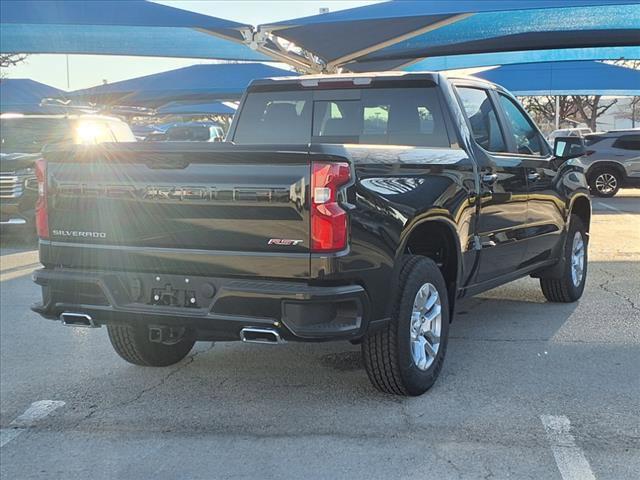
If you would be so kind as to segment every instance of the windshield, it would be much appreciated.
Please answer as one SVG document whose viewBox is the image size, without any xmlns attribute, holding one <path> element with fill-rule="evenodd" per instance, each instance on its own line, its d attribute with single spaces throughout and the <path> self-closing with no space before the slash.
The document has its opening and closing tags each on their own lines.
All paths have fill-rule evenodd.
<svg viewBox="0 0 640 480">
<path fill-rule="evenodd" d="M 313 91 L 257 92 L 249 94 L 241 111 L 233 141 L 246 144 L 257 143 L 270 144 L 345 143 L 403 145 L 414 146 L 450 147 L 436 88 L 380 88 Z"/>
<path fill-rule="evenodd" d="M 68 120 L 63 118 L 13 118 L 9 119 L 2 119 L 0 128 L 1 140 L 1 145 L 0 150 L 4 153 L 39 153 L 45 145 L 55 143 L 68 142 L 72 141 L 72 136 Z"/>
</svg>

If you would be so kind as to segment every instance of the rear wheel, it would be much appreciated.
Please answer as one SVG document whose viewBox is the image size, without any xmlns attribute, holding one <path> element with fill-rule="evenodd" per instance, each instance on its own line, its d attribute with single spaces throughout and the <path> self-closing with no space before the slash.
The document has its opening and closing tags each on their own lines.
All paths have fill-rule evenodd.
<svg viewBox="0 0 640 480">
<path fill-rule="evenodd" d="M 178 340 L 172 342 L 158 343 L 149 341 L 149 328 L 145 325 L 107 325 L 108 335 L 113 347 L 120 357 L 130 363 L 143 366 L 154 366 L 159 367 L 172 365 L 184 359 L 193 347 L 195 341 L 184 336 Z"/>
<path fill-rule="evenodd" d="M 586 230 L 582 222 L 578 216 L 572 214 L 564 249 L 563 267 L 560 276 L 550 277 L 541 277 L 540 280 L 541 289 L 546 299 L 551 302 L 558 302 L 567 303 L 577 301 L 582 295 L 585 287 L 587 274 L 588 247 Z"/>
<path fill-rule="evenodd" d="M 442 368 L 447 346 L 449 326 L 449 313 L 447 291 L 444 279 L 439 269 L 433 260 L 418 256 L 406 256 L 400 273 L 398 293 L 394 301 L 394 307 L 391 321 L 385 329 L 366 336 L 361 347 L 366 371 L 373 385 L 382 392 L 401 395 L 420 395 L 429 389 L 435 382 Z"/>
<path fill-rule="evenodd" d="M 601 168 L 596 171 L 590 176 L 589 181 L 590 190 L 594 195 L 607 198 L 612 197 L 619 191 L 622 179 L 620 172 L 612 168 Z"/>
</svg>

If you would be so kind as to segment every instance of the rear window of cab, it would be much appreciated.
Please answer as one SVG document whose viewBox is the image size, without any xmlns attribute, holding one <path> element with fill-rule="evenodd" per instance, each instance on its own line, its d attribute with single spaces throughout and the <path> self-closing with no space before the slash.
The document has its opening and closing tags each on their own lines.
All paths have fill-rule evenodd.
<svg viewBox="0 0 640 480">
<path fill-rule="evenodd" d="M 450 143 L 436 87 L 418 88 L 378 88 L 331 90 L 323 90 L 319 92 L 301 90 L 249 93 L 240 113 L 233 140 L 236 144 L 304 144 L 308 143 L 371 144 L 438 147 L 449 147 Z"/>
</svg>

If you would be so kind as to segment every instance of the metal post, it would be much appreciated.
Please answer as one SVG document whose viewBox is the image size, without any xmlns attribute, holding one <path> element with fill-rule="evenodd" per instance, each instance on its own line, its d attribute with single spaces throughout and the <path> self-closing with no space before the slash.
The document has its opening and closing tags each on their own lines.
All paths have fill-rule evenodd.
<svg viewBox="0 0 640 480">
<path fill-rule="evenodd" d="M 557 94 L 555 97 L 555 130 L 559 130 L 560 118 L 560 98 Z"/>
<path fill-rule="evenodd" d="M 66 67 L 67 85 L 67 90 L 70 90 L 70 77 L 69 60 L 69 56 L 67 53 L 66 58 Z"/>
</svg>

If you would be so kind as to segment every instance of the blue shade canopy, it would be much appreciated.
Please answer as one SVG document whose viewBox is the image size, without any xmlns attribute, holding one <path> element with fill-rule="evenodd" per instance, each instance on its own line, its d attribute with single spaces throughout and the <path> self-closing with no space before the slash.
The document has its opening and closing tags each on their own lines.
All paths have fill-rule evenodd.
<svg viewBox="0 0 640 480">
<path fill-rule="evenodd" d="M 62 113 L 60 108 L 39 105 L 43 99 L 58 96 L 64 93 L 63 91 L 45 84 L 29 79 L 4 79 L 0 81 L 0 110 L 3 114 L 7 112 L 31 114 Z"/>
<path fill-rule="evenodd" d="M 590 95 L 629 96 L 640 95 L 640 70 L 597 62 L 581 61 L 572 62 L 556 62 L 517 64 L 504 66 L 474 74 L 474 76 L 502 85 L 516 95 L 526 96 L 533 95 Z"/>
<path fill-rule="evenodd" d="M 140 0 L 94 0 L 90 1 L 2 0 L 0 4 L 0 50 L 4 53 L 51 53 L 133 55 L 266 61 L 271 59 L 243 45 L 241 30 L 252 27 L 243 24 Z"/>
<path fill-rule="evenodd" d="M 118 105 L 152 107 L 158 107 L 173 101 L 205 102 L 215 100 L 230 100 L 239 99 L 250 82 L 256 78 L 291 76 L 294 72 L 259 63 L 246 63 L 244 64 L 208 64 L 191 66 L 90 88 L 72 92 L 66 95 L 69 99 L 107 105 Z"/>
<path fill-rule="evenodd" d="M 171 102 L 158 108 L 155 112 L 160 115 L 186 115 L 190 116 L 199 115 L 234 115 L 236 110 L 220 102 L 196 103 Z"/>
<path fill-rule="evenodd" d="M 502 65 L 528 63 L 577 61 L 578 60 L 603 60 L 640 59 L 640 47 L 606 47 L 604 48 L 586 48 L 543 50 L 462 55 L 446 56 L 429 58 L 401 67 L 406 71 L 434 71 Z M 358 68 L 366 69 L 374 62 L 363 62 L 358 64 Z M 398 60 L 384 62 L 386 67 L 394 68 L 393 64 L 398 65 Z"/>
<path fill-rule="evenodd" d="M 396 1 L 298 19 L 260 27 L 292 42 L 319 56 L 330 66 L 344 65 L 351 61 L 409 60 L 426 57 L 493 52 L 592 47 L 631 46 L 640 45 L 640 3 L 628 0 L 459 0 L 457 1 Z"/>
</svg>

